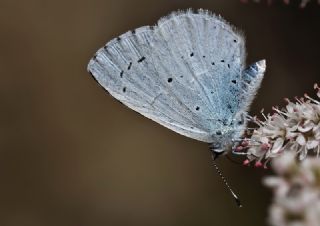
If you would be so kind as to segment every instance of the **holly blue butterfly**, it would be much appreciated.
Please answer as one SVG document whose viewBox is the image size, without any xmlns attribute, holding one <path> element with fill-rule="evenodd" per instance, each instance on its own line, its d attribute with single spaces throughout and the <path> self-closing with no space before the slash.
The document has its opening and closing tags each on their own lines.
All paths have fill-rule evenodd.
<svg viewBox="0 0 320 226">
<path fill-rule="evenodd" d="M 201 141 L 210 143 L 210 150 L 217 155 L 231 149 L 238 138 L 243 134 L 247 123 L 245 115 L 261 83 L 266 67 L 265 60 L 259 61 L 245 68 L 245 41 L 243 35 L 219 16 L 205 10 L 200 10 L 196 12 L 188 11 L 174 12 L 170 15 L 159 20 L 156 26 L 145 26 L 125 33 L 110 41 L 93 56 L 88 65 L 88 70 L 103 88 L 123 104 L 162 125 L 182 135 Z"/>
</svg>

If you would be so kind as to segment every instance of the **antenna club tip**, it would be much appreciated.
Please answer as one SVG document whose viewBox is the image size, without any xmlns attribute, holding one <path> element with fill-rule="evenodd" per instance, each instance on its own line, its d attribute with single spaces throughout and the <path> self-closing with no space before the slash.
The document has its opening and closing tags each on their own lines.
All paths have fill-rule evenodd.
<svg viewBox="0 0 320 226">
<path fill-rule="evenodd" d="M 239 208 L 243 207 L 239 199 L 237 197 L 235 200 L 237 204 L 237 205 Z"/>
<path fill-rule="evenodd" d="M 238 207 L 242 207 L 242 205 L 239 198 L 238 197 L 233 191 L 228 184 L 225 178 L 222 174 L 217 165 L 215 162 L 214 158 L 212 162 L 212 163 L 215 168 L 217 172 L 220 176 L 220 177 L 224 183 L 226 187 L 229 191 L 233 197 L 235 201 L 236 202 Z"/>
</svg>

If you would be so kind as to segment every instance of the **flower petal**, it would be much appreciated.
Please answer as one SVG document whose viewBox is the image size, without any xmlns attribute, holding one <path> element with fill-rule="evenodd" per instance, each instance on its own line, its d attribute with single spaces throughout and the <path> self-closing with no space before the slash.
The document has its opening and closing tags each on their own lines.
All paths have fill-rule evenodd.
<svg viewBox="0 0 320 226">
<path fill-rule="evenodd" d="M 307 141 L 306 146 L 307 149 L 309 150 L 313 149 L 319 145 L 319 141 L 315 140 L 309 140 L 311 141 Z"/>
<path fill-rule="evenodd" d="M 306 144 L 306 140 L 305 137 L 301 134 L 299 134 L 296 140 L 298 144 L 302 146 Z"/>
<path fill-rule="evenodd" d="M 282 137 L 278 137 L 280 138 L 277 138 L 273 145 L 273 146 L 270 151 L 272 153 L 278 153 L 282 147 L 284 143 L 284 139 Z"/>
</svg>

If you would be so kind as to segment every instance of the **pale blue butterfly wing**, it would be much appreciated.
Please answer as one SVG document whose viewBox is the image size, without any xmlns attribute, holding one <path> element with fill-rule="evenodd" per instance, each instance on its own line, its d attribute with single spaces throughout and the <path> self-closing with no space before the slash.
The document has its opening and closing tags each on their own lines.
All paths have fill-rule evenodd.
<svg viewBox="0 0 320 226">
<path fill-rule="evenodd" d="M 146 26 L 126 33 L 117 38 L 112 40 L 99 50 L 89 63 L 88 70 L 100 84 L 105 89 L 113 96 L 128 107 L 178 133 L 194 139 L 210 143 L 215 142 L 224 142 L 222 137 L 229 140 L 240 136 L 244 128 L 245 123 L 240 115 L 246 111 L 253 98 L 254 94 L 260 85 L 264 70 L 263 65 L 258 70 L 253 66 L 244 71 L 245 51 L 244 37 L 222 19 L 206 11 L 200 10 L 196 14 L 190 11 L 174 13 L 160 20 L 156 26 L 152 27 Z"/>
</svg>

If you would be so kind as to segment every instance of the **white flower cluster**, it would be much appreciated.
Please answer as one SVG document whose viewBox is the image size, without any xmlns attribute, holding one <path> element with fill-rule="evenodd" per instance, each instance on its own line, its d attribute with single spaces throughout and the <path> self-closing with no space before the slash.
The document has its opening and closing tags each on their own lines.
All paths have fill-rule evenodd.
<svg viewBox="0 0 320 226">
<path fill-rule="evenodd" d="M 262 113 L 265 120 L 261 121 L 257 117 L 253 117 L 250 119 L 260 127 L 254 129 L 250 138 L 245 138 L 243 142 L 237 147 L 236 151 L 246 151 L 247 159 L 243 162 L 246 166 L 251 162 L 255 162 L 255 166 L 266 166 L 267 162 L 285 152 L 292 152 L 299 155 L 300 160 L 304 159 L 309 152 L 319 156 L 320 152 L 320 102 L 305 94 L 305 98 L 296 98 L 296 102 L 292 102 L 287 98 L 287 106 L 281 110 L 275 107 L 273 109 L 275 113 L 266 115 Z M 317 95 L 320 99 L 320 87 L 315 83 L 314 87 L 317 91 Z"/>
<path fill-rule="evenodd" d="M 269 221 L 271 225 L 276 226 L 320 226 L 320 159 L 315 157 L 308 157 L 303 161 L 298 161 L 295 154 L 292 152 L 288 152 L 283 155 L 273 160 L 271 165 L 278 176 L 269 176 L 264 179 L 264 184 L 273 189 L 274 194 L 273 198 L 273 202 L 269 210 Z"/>
<path fill-rule="evenodd" d="M 301 0 L 300 4 L 300 8 L 305 8 L 308 3 L 312 1 L 313 0 Z M 290 0 L 284 0 L 282 1 L 286 4 L 290 4 Z M 244 3 L 248 3 L 248 0 L 239 0 Z M 267 3 L 270 4 L 274 1 L 272 0 L 267 0 Z M 253 0 L 253 2 L 261 2 L 261 0 Z M 317 0 L 318 4 L 320 4 L 320 0 Z"/>
</svg>

